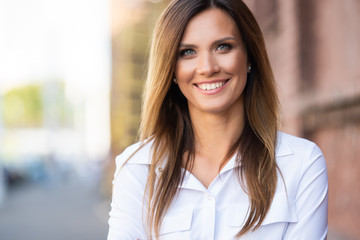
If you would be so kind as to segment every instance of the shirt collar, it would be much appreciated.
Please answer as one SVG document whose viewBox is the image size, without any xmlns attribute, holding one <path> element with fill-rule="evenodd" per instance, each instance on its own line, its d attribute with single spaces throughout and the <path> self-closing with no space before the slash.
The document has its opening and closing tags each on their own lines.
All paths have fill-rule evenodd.
<svg viewBox="0 0 360 240">
<path fill-rule="evenodd" d="M 187 188 L 202 191 L 206 190 L 206 189 L 191 173 L 184 169 L 183 169 L 185 176 L 183 182 L 177 187 L 182 188 Z M 283 141 L 282 135 L 280 132 L 278 135 L 277 142 L 275 150 L 275 154 L 276 158 L 291 155 L 293 154 L 293 152 L 285 141 Z M 231 159 L 227 162 L 219 174 L 220 175 L 228 171 L 233 169 L 237 166 L 236 159 L 241 157 L 238 154 L 234 154 Z M 240 161 L 239 166 L 241 166 L 241 162 Z"/>
<path fill-rule="evenodd" d="M 288 145 L 284 140 L 283 142 L 283 135 L 280 131 L 277 138 L 277 142 L 275 151 L 275 155 L 276 157 L 280 157 L 290 155 L 294 154 Z"/>
<path fill-rule="evenodd" d="M 287 143 L 283 141 L 282 133 L 280 132 L 279 132 L 277 140 L 277 142 L 275 150 L 275 155 L 276 157 L 280 157 L 290 155 L 294 154 L 293 153 Z M 230 160 L 228 161 L 220 172 L 220 174 L 221 174 L 227 171 L 231 170 L 237 166 L 236 161 L 236 159 L 240 157 L 238 154 L 234 154 Z M 196 179 L 191 179 L 191 177 L 187 177 L 187 175 L 191 175 L 192 176 L 188 171 L 186 171 L 183 183 L 180 187 L 184 187 L 184 182 L 189 182 L 187 184 L 191 183 Z M 165 161 L 163 161 L 161 165 L 162 166 L 157 167 L 155 171 L 157 175 L 161 174 L 161 173 L 165 166 Z M 240 167 L 241 163 L 241 161 L 239 165 Z"/>
<path fill-rule="evenodd" d="M 201 182 L 197 179 L 196 179 L 194 175 L 193 175 L 188 171 L 184 169 L 182 169 L 182 170 L 185 175 L 182 183 L 180 183 L 178 187 L 180 188 L 184 188 L 196 190 L 201 191 L 207 191 L 207 190 Z M 221 170 L 219 174 L 220 175 L 228 171 L 234 169 L 232 168 L 236 167 L 236 159 L 238 155 L 239 154 L 234 154 L 232 157 L 225 165 Z"/>
</svg>

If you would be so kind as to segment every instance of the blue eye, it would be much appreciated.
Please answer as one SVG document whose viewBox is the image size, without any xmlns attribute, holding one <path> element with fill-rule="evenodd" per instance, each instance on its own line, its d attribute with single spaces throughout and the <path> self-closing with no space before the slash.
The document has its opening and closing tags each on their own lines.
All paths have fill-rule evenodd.
<svg viewBox="0 0 360 240">
<path fill-rule="evenodd" d="M 226 51 L 231 50 L 232 46 L 229 44 L 220 44 L 217 48 L 217 50 L 224 51 Z"/>
<path fill-rule="evenodd" d="M 191 49 L 185 49 L 179 52 L 181 53 L 178 55 L 183 56 L 190 56 L 195 54 L 195 51 Z"/>
</svg>

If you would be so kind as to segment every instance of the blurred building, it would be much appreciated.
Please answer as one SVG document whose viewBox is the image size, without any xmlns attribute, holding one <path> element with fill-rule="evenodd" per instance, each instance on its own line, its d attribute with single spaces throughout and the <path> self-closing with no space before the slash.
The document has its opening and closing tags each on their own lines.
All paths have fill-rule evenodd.
<svg viewBox="0 0 360 240">
<path fill-rule="evenodd" d="M 108 186 L 112 179 L 114 170 L 114 160 L 115 156 L 122 152 L 124 148 L 135 142 L 137 137 L 139 128 L 141 107 L 142 89 L 146 74 L 146 65 L 150 48 L 150 41 L 153 28 L 158 17 L 169 1 L 170 0 L 138 0 L 134 1 L 122 0 L 111 0 L 111 22 L 112 44 L 112 77 L 111 100 L 111 153 L 108 178 L 105 182 Z"/>
<path fill-rule="evenodd" d="M 301 0 L 247 0 L 258 19 L 265 36 L 268 50 L 276 79 L 278 83 L 281 105 L 282 130 L 300 136 L 308 138 L 316 142 L 322 150 L 327 161 L 329 180 L 329 239 L 360 239 L 360 231 L 358 224 L 360 217 L 360 188 L 356 186 L 360 179 L 360 51 L 360 1 L 356 0 L 339 1 L 335 0 L 325 1 Z"/>
<path fill-rule="evenodd" d="M 245 0 L 256 16 L 264 34 L 270 59 L 278 85 L 281 108 L 281 129 L 286 132 L 313 140 L 321 147 L 327 161 L 329 178 L 329 239 L 360 239 L 360 230 L 357 226 L 360 216 L 360 202 L 356 200 L 360 195 L 360 188 L 355 186 L 360 179 L 359 147 L 360 143 L 360 43 L 360 2 L 356 0 L 347 0 L 343 1 L 333 0 L 326 1 L 300 0 Z M 112 17 L 113 75 L 113 85 L 111 97 L 112 153 L 110 169 L 114 170 L 114 157 L 128 145 L 135 141 L 138 130 L 141 104 L 141 91 L 146 69 L 146 62 L 149 46 L 149 41 L 155 20 L 169 1 L 141 1 L 111 0 Z"/>
</svg>

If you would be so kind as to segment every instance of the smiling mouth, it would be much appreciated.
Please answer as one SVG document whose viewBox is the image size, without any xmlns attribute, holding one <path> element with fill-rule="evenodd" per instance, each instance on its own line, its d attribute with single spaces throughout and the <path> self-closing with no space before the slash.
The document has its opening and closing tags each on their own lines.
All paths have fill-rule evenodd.
<svg viewBox="0 0 360 240">
<path fill-rule="evenodd" d="M 195 84 L 196 86 L 202 90 L 208 90 L 206 91 L 213 90 L 220 88 L 226 84 L 229 80 L 228 78 L 227 80 L 213 83 L 205 83 Z"/>
</svg>

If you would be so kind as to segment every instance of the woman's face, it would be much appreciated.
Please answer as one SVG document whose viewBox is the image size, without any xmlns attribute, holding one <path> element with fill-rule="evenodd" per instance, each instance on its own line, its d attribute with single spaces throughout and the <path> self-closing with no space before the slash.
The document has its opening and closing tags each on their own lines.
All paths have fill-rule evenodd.
<svg viewBox="0 0 360 240">
<path fill-rule="evenodd" d="M 178 57 L 175 70 L 175 77 L 181 91 L 187 99 L 190 112 L 198 111 L 219 114 L 236 108 L 238 112 L 243 106 L 243 91 L 246 84 L 249 64 L 247 58 L 247 52 L 239 32 L 235 23 L 227 13 L 217 8 L 211 8 L 200 13 L 190 20 L 182 37 L 178 51 Z"/>
</svg>

